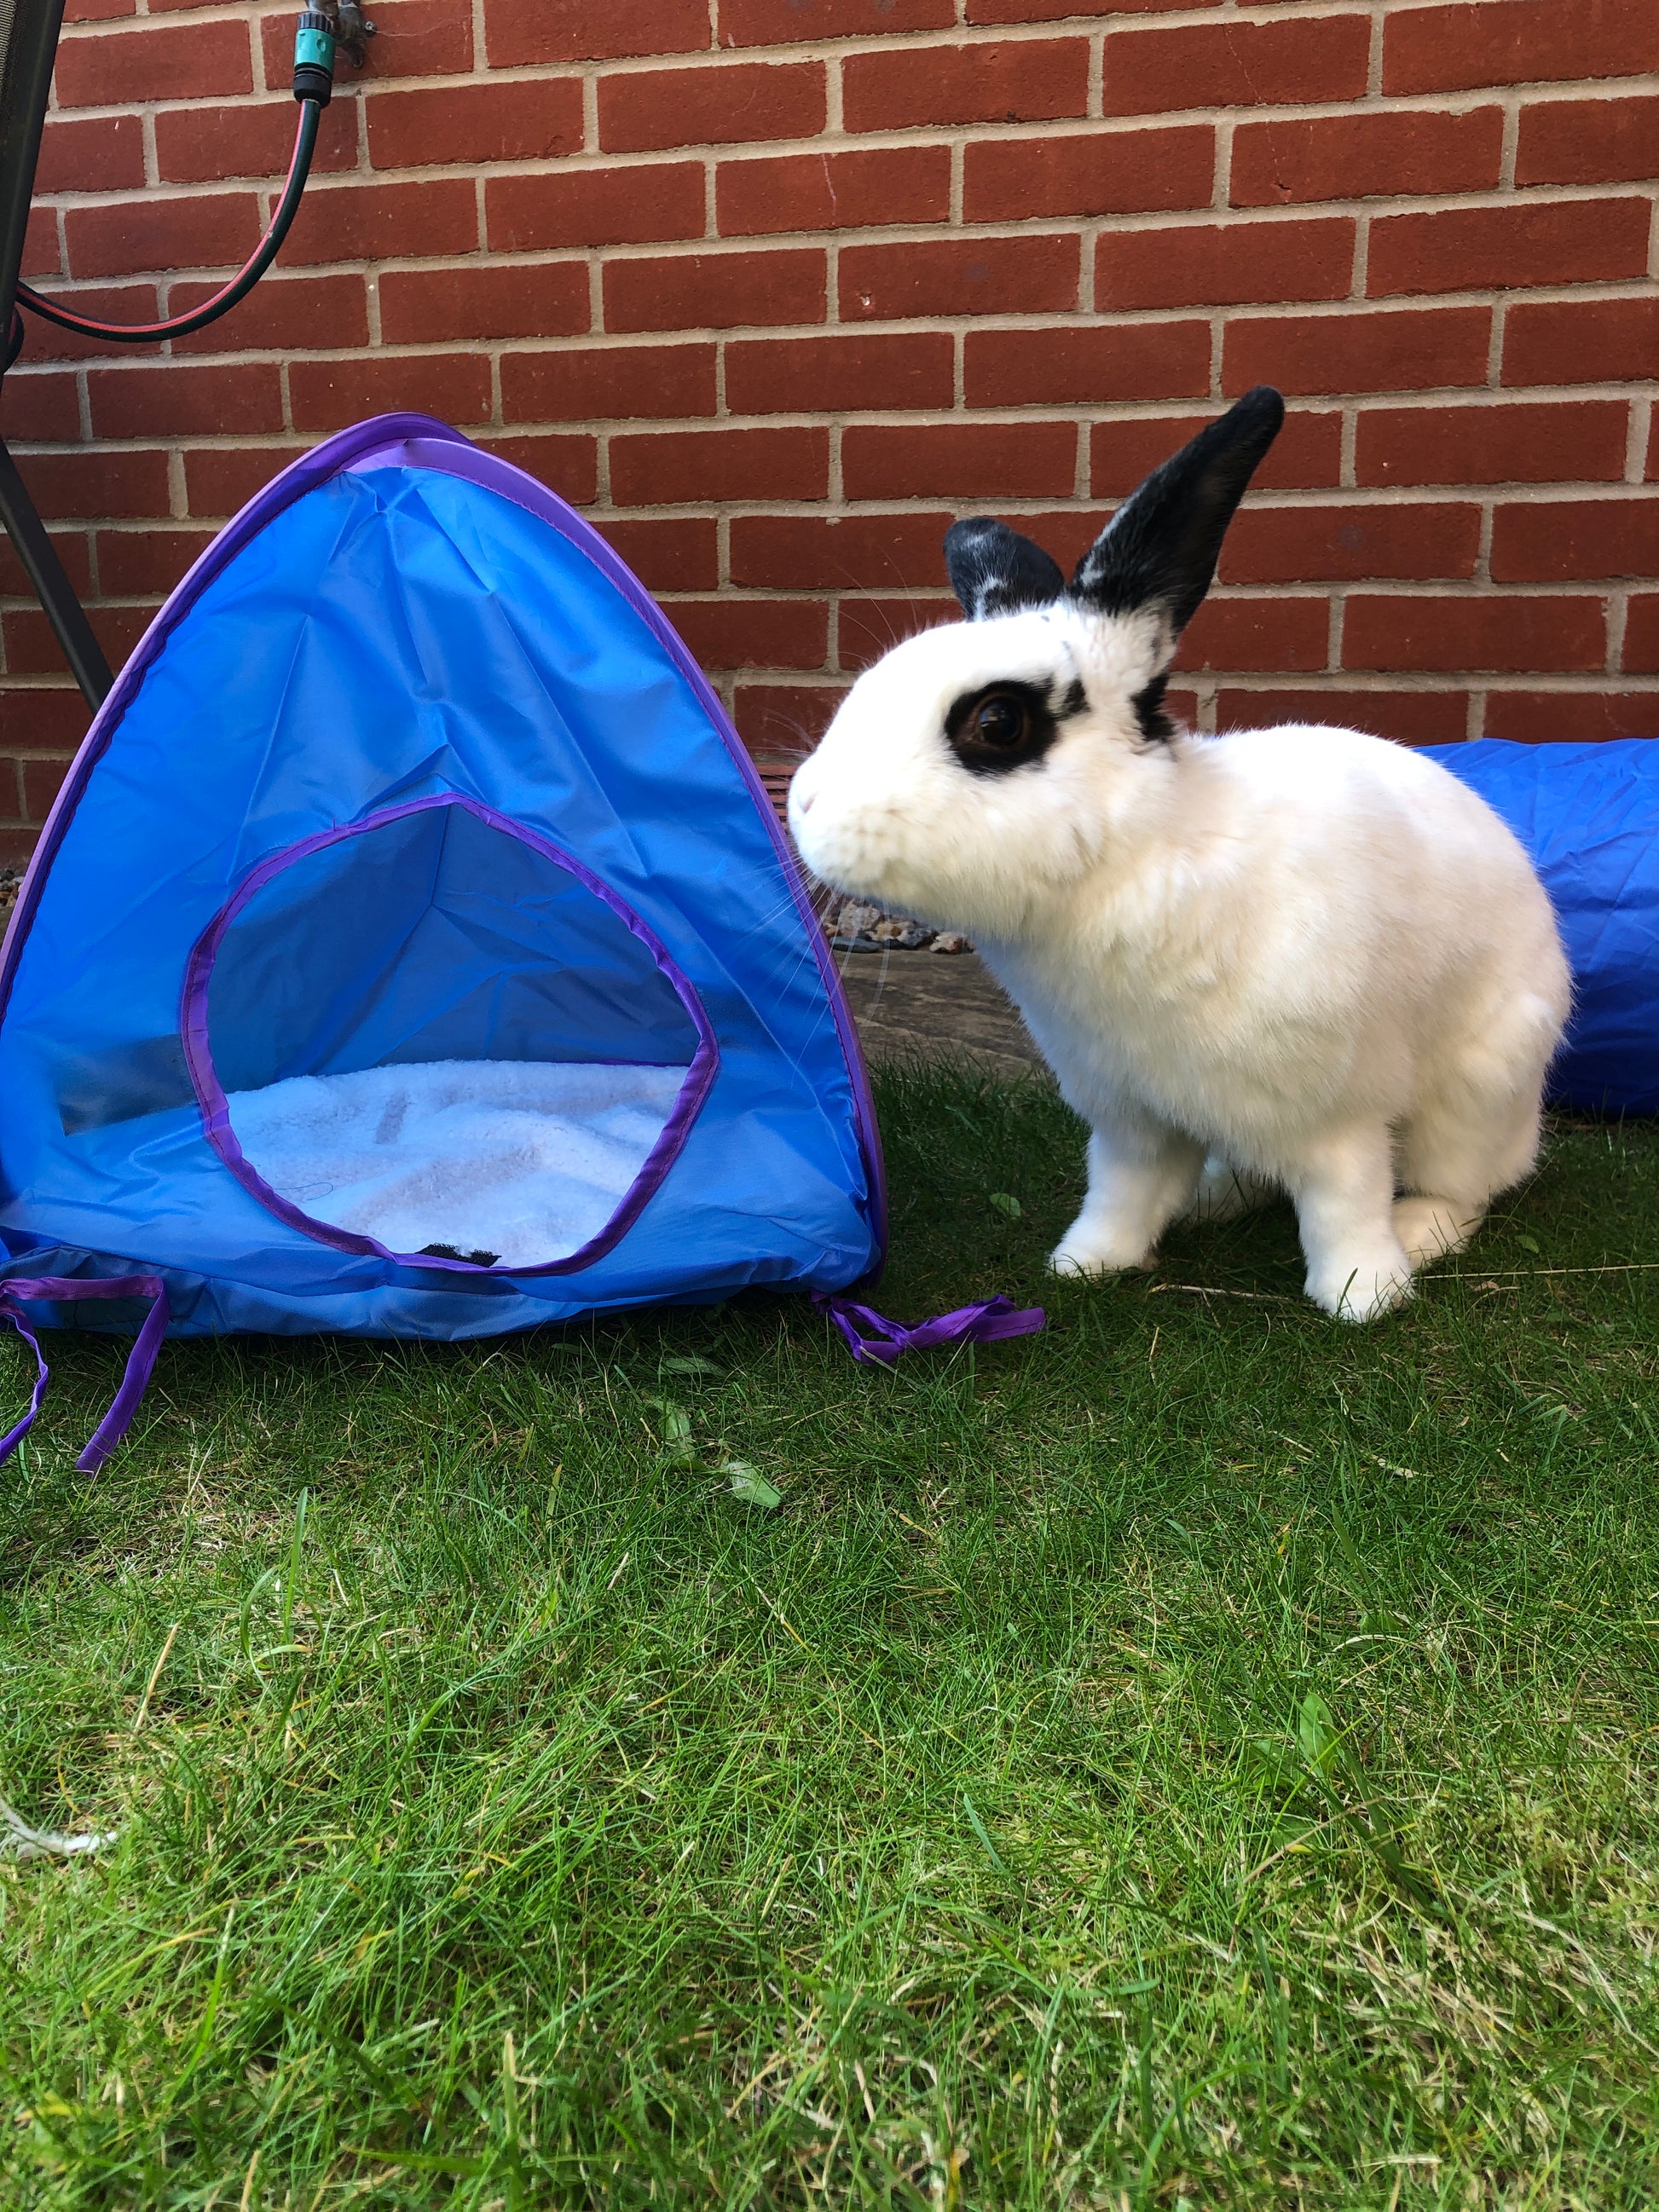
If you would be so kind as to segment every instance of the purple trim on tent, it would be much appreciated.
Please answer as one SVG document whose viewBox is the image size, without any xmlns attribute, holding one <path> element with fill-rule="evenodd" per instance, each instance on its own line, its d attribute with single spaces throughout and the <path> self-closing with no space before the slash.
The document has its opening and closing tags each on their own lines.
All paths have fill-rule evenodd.
<svg viewBox="0 0 1659 2212">
<path fill-rule="evenodd" d="M 266 859 L 252 870 L 198 940 L 187 962 L 180 1008 L 182 1044 L 209 1141 L 229 1170 L 260 1204 L 290 1227 L 337 1249 L 378 1257 L 404 1267 L 476 1274 L 490 1271 L 471 1262 L 424 1254 L 398 1254 L 373 1238 L 318 1221 L 283 1197 L 259 1176 L 243 1153 L 230 1122 L 228 1101 L 211 1059 L 208 1003 L 213 967 L 226 933 L 242 909 L 270 880 L 312 854 L 403 819 L 438 808 L 459 807 L 491 828 L 522 842 L 574 878 L 610 908 L 646 949 L 672 986 L 696 1029 L 699 1041 L 670 1116 L 617 1208 L 598 1235 L 564 1259 L 499 1271 L 514 1278 L 576 1273 L 612 1249 L 638 1218 L 681 1150 L 714 1081 L 720 1060 L 717 1039 L 696 989 L 655 933 L 602 879 L 553 843 L 495 810 L 457 793 L 427 796 L 376 811 L 362 821 L 316 834 Z"/>
<path fill-rule="evenodd" d="M 116 1278 L 13 1277 L 0 1285 L 0 1317 L 10 1324 L 35 1353 L 37 1376 L 28 1411 L 0 1440 L 0 1462 L 6 1459 L 33 1426 L 42 1405 L 50 1374 L 36 1336 L 19 1307 L 18 1301 L 71 1302 L 134 1297 L 149 1298 L 151 1307 L 129 1353 L 121 1384 L 105 1414 L 76 1462 L 78 1472 L 97 1473 L 126 1431 L 148 1386 L 171 1316 L 165 1283 L 156 1275 L 144 1274 Z"/>
<path fill-rule="evenodd" d="M 38 841 L 0 950 L 0 1019 L 3 1019 L 21 953 L 47 875 L 90 777 L 145 676 L 178 624 L 228 563 L 283 510 L 331 477 L 355 466 L 391 465 L 395 454 L 421 449 L 417 464 L 459 475 L 514 502 L 556 530 L 606 576 L 661 643 L 689 684 L 740 774 L 763 821 L 814 952 L 852 1085 L 860 1146 L 869 1177 L 878 1255 L 872 1279 L 879 1273 L 889 1248 L 889 1222 L 883 1152 L 865 1057 L 832 956 L 813 913 L 797 862 L 751 761 L 702 672 L 661 611 L 600 536 L 562 500 L 509 465 L 482 453 L 460 434 L 432 416 L 395 411 L 350 427 L 301 457 L 271 480 L 218 534 L 166 600 L 122 670 L 82 741 Z"/>
<path fill-rule="evenodd" d="M 1043 1309 L 1014 1309 L 1006 1296 L 1000 1294 L 908 1328 L 893 1322 L 870 1307 L 842 1296 L 814 1292 L 812 1303 L 833 1322 L 857 1364 L 892 1366 L 904 1352 L 964 1343 L 993 1342 L 1041 1332 L 1047 1327 Z"/>
</svg>

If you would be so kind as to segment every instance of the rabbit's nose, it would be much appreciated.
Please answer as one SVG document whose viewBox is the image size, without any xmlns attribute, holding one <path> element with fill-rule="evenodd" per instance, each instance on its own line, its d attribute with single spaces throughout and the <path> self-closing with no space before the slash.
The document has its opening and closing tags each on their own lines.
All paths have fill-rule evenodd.
<svg viewBox="0 0 1659 2212">
<path fill-rule="evenodd" d="M 816 794 L 809 790 L 802 791 L 798 788 L 792 795 L 792 801 L 794 811 L 803 816 L 809 812 L 813 805 Z"/>
</svg>

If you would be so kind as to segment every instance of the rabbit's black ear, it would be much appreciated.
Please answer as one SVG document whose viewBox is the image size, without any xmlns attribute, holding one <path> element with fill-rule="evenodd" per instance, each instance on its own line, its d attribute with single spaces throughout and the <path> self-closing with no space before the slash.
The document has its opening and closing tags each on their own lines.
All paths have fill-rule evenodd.
<svg viewBox="0 0 1659 2212">
<path fill-rule="evenodd" d="M 975 517 L 955 524 L 945 535 L 944 548 L 951 586 L 969 620 L 979 620 L 1024 608 L 1053 605 L 1066 593 L 1064 573 L 1042 549 L 997 520 Z"/>
<path fill-rule="evenodd" d="M 1115 616 L 1154 605 L 1166 612 L 1177 635 L 1195 614 L 1212 580 L 1224 532 L 1255 471 L 1282 426 L 1285 408 L 1278 391 L 1259 385 L 1145 480 L 1120 507 L 1077 568 L 1071 586 L 1072 596 L 1099 612 Z"/>
</svg>

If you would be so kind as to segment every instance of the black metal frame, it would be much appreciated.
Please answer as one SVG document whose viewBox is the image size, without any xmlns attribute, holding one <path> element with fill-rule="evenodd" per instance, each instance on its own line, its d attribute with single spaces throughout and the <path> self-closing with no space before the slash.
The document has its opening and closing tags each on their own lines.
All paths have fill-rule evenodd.
<svg viewBox="0 0 1659 2212">
<path fill-rule="evenodd" d="M 15 0 L 10 38 L 0 59 L 0 362 L 3 357 L 13 313 L 39 152 L 63 14 L 64 0 Z M 114 681 L 107 661 L 10 454 L 0 438 L 0 515 L 84 696 L 94 711 L 101 703 Z"/>
</svg>

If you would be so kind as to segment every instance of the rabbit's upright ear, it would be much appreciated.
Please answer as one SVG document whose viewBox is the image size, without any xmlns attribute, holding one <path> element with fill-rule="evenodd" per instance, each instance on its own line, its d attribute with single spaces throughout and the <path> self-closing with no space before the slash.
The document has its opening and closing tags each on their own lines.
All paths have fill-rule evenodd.
<svg viewBox="0 0 1659 2212">
<path fill-rule="evenodd" d="M 1282 396 L 1270 386 L 1258 386 L 1146 478 L 1119 508 L 1077 568 L 1071 586 L 1072 597 L 1103 615 L 1124 615 L 1146 606 L 1156 607 L 1170 624 L 1171 643 L 1196 612 L 1213 578 L 1224 532 L 1257 465 L 1277 434 L 1285 416 Z"/>
<path fill-rule="evenodd" d="M 946 534 L 944 549 L 951 586 L 969 619 L 976 621 L 1030 607 L 1049 605 L 1059 600 L 1066 591 L 1062 570 L 1042 548 L 998 520 L 975 517 L 955 524 Z"/>
</svg>

